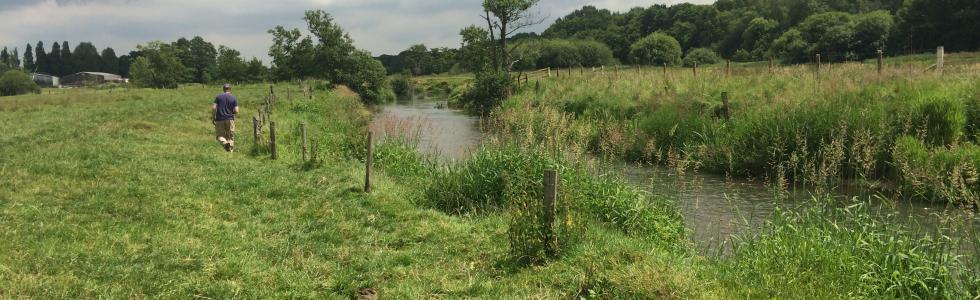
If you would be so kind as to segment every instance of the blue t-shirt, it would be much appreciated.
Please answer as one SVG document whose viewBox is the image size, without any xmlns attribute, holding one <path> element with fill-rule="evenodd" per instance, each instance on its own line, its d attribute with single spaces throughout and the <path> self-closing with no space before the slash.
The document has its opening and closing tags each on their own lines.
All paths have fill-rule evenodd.
<svg viewBox="0 0 980 300">
<path fill-rule="evenodd" d="M 238 107 L 237 99 L 229 93 L 222 93 L 216 97 L 214 102 L 217 107 L 215 114 L 215 121 L 235 120 L 235 108 Z"/>
</svg>

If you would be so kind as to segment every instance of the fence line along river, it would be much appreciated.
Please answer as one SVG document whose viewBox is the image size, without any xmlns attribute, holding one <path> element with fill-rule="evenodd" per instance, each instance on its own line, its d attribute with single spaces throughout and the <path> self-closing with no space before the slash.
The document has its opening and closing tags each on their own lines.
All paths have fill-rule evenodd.
<svg viewBox="0 0 980 300">
<path fill-rule="evenodd" d="M 612 167 L 620 173 L 630 183 L 651 193 L 666 196 L 674 199 L 685 220 L 694 242 L 703 251 L 717 250 L 733 234 L 757 228 L 771 218 L 777 206 L 791 210 L 795 205 L 812 197 L 807 191 L 793 191 L 778 204 L 774 199 L 778 198 L 768 186 L 760 182 L 738 179 L 732 179 L 717 175 L 691 172 L 681 175 L 662 166 L 621 163 Z M 380 136 L 382 143 L 385 136 L 394 133 L 419 140 L 418 151 L 448 161 L 465 159 L 469 152 L 478 146 L 483 137 L 479 118 L 470 116 L 461 111 L 447 108 L 445 100 L 408 100 L 385 106 L 377 113 L 371 126 Z M 917 201 L 898 201 L 894 207 L 881 203 L 883 208 L 908 217 L 896 219 L 909 220 L 908 226 L 929 231 L 938 221 L 936 214 L 943 212 L 945 206 Z M 870 195 L 857 192 L 836 194 L 843 206 L 851 196 L 867 199 Z M 972 221 L 974 230 L 980 230 L 980 218 Z"/>
</svg>

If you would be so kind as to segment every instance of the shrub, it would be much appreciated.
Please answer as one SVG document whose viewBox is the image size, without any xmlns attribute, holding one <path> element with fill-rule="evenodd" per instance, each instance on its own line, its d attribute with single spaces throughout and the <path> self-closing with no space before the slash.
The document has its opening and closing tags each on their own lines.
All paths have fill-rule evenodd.
<svg viewBox="0 0 980 300">
<path fill-rule="evenodd" d="M 463 97 L 466 103 L 464 105 L 471 110 L 483 114 L 487 113 L 492 109 L 499 106 L 509 95 L 512 82 L 512 78 L 508 72 L 485 71 L 477 74 L 474 85 L 469 89 Z"/>
<path fill-rule="evenodd" d="M 606 65 L 612 65 L 617 63 L 612 51 L 606 44 L 594 41 L 576 41 L 575 43 L 580 59 L 580 65 L 583 67 L 596 67 Z"/>
<path fill-rule="evenodd" d="M 40 89 L 36 83 L 32 79 L 29 75 L 23 72 L 15 70 L 10 70 L 5 72 L 0 77 L 0 96 L 10 96 L 31 93 L 36 93 L 40 91 Z"/>
<path fill-rule="evenodd" d="M 566 68 L 581 65 L 581 58 L 576 47 L 571 41 L 563 40 L 547 40 L 542 45 L 537 63 L 539 68 L 558 67 Z"/>
<path fill-rule="evenodd" d="M 412 94 L 412 89 L 409 77 L 405 76 L 396 76 L 391 79 L 391 84 L 393 91 L 397 97 L 402 98 L 409 98 Z"/>
<path fill-rule="evenodd" d="M 681 61 L 682 52 L 679 42 L 674 38 L 661 32 L 656 32 L 639 40 L 630 47 L 630 57 L 634 63 L 646 65 L 655 65 L 665 63 L 672 65 L 678 65 Z"/>
<path fill-rule="evenodd" d="M 683 61 L 684 66 L 692 66 L 696 63 L 700 65 L 714 64 L 720 62 L 720 58 L 713 50 L 706 48 L 696 48 L 689 51 L 685 57 Z"/>
</svg>

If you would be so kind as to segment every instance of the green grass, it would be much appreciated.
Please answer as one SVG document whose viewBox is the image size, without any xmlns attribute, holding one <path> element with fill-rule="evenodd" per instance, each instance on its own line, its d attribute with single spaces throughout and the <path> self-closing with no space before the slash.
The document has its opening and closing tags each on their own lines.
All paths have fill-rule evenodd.
<svg viewBox="0 0 980 300">
<path fill-rule="evenodd" d="M 674 267 L 675 259 L 686 259 L 640 239 L 634 241 L 601 226 L 587 229 L 584 242 L 571 249 L 561 261 L 532 268 L 520 268 L 509 262 L 506 216 L 459 217 L 416 205 L 422 194 L 416 187 L 379 174 L 375 194 L 361 193 L 363 170 L 356 153 L 368 113 L 346 92 L 318 93 L 315 101 L 281 100 L 273 115 L 278 127 L 280 160 L 272 162 L 264 152 L 250 155 L 251 125 L 241 119 L 238 124 L 238 153 L 224 153 L 213 139 L 207 110 L 217 88 L 194 87 L 177 90 L 92 91 L 74 90 L 61 94 L 0 98 L 0 123 L 5 129 L 0 136 L 0 177 L 5 178 L 0 193 L 0 247 L 0 298 L 34 297 L 41 298 L 193 298 L 348 298 L 364 287 L 378 288 L 385 298 L 448 297 L 562 297 L 576 294 L 588 286 L 634 285 L 631 274 L 641 274 L 654 285 L 638 287 L 661 295 L 685 298 L 713 293 L 694 288 L 711 283 L 698 283 L 692 271 Z M 310 125 L 310 136 L 321 142 L 321 163 L 315 169 L 301 164 L 297 128 L 301 121 Z M 268 89 L 264 85 L 236 88 L 245 116 L 252 116 Z"/>
<path fill-rule="evenodd" d="M 576 136 L 548 127 L 537 128 L 548 138 L 541 148 L 509 148 L 491 145 L 473 155 L 475 160 L 448 167 L 428 160 L 403 145 L 387 144 L 378 146 L 375 193 L 362 194 L 364 134 L 370 114 L 349 90 L 320 91 L 313 100 L 280 99 L 272 118 L 277 122 L 280 160 L 270 160 L 265 149 L 252 152 L 251 122 L 238 121 L 238 153 L 224 153 L 213 139 L 207 111 L 217 87 L 190 87 L 177 90 L 72 90 L 62 93 L 0 98 L 0 215 L 0 298 L 352 298 L 360 288 L 377 288 L 383 298 L 799 298 L 876 298 L 888 296 L 977 297 L 976 262 L 954 256 L 941 236 L 928 241 L 919 233 L 892 234 L 902 226 L 837 226 L 860 224 L 892 224 L 866 212 L 834 218 L 813 214 L 777 219 L 770 230 L 736 240 L 739 254 L 725 258 L 698 255 L 678 231 L 681 223 L 667 198 L 651 198 L 613 177 L 589 177 L 573 146 L 559 142 Z M 564 180 L 559 193 L 568 214 L 563 223 L 575 237 L 564 241 L 560 255 L 526 264 L 514 255 L 537 251 L 531 247 L 514 249 L 535 239 L 533 207 L 539 194 L 537 170 L 557 165 Z M 246 118 L 253 115 L 268 91 L 267 85 L 236 88 Z M 305 163 L 300 160 L 299 124 L 305 122 L 318 146 L 318 163 Z M 464 203 L 486 195 L 495 195 L 471 214 L 441 204 Z M 520 140 L 540 133 L 522 133 L 499 145 L 523 147 Z M 528 115 L 530 119 L 570 121 L 569 117 Z M 277 92 L 290 87 L 297 96 L 297 86 L 277 85 Z M 823 251 L 809 251 L 816 245 L 832 245 Z M 927 270 L 895 274 L 878 271 Z M 518 127 L 500 127 L 501 136 Z M 914 288 L 917 281 L 926 282 L 927 289 Z M 906 261 L 900 255 L 917 255 Z"/>
<path fill-rule="evenodd" d="M 533 142 L 551 145 L 574 145 L 574 151 L 630 160 L 660 163 L 730 175 L 769 179 L 783 178 L 795 186 L 832 188 L 848 180 L 902 182 L 892 156 L 895 140 L 904 135 L 914 136 L 939 148 L 961 145 L 975 145 L 980 88 L 976 71 L 980 66 L 975 54 L 955 54 L 945 76 L 939 77 L 924 68 L 927 61 L 915 57 L 897 58 L 879 75 L 872 64 L 853 63 L 824 65 L 819 76 L 810 65 L 780 67 L 770 74 L 765 66 L 745 65 L 733 67 L 732 76 L 726 76 L 724 65 L 714 65 L 699 69 L 697 76 L 688 68 L 670 68 L 665 76 L 659 68 L 630 69 L 582 74 L 577 71 L 568 76 L 534 79 L 535 83 L 520 89 L 496 114 L 499 126 L 516 135 L 529 132 Z M 937 197 L 929 200 L 961 204 L 973 202 L 961 197 Z M 723 92 L 729 95 L 731 119 L 724 119 Z M 965 176 L 969 190 L 980 191 L 980 183 Z M 965 162 L 974 172 L 980 168 L 966 158 Z M 915 72 L 908 73 L 909 64 Z"/>
</svg>

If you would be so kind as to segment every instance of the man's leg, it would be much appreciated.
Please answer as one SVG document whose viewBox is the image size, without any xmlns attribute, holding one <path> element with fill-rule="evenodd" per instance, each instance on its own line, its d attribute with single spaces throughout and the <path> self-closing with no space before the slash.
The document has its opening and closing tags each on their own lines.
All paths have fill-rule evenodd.
<svg viewBox="0 0 980 300">
<path fill-rule="evenodd" d="M 234 143 L 235 129 L 235 121 L 233 120 L 228 120 L 227 123 L 226 140 L 228 144 L 228 148 L 227 146 L 229 152 L 233 152 L 234 151 L 234 147 L 235 141 Z"/>
</svg>

